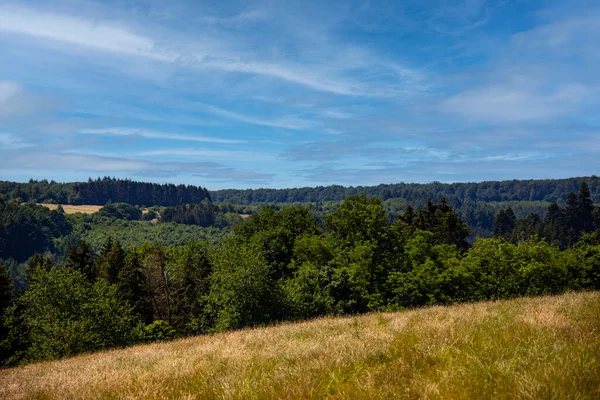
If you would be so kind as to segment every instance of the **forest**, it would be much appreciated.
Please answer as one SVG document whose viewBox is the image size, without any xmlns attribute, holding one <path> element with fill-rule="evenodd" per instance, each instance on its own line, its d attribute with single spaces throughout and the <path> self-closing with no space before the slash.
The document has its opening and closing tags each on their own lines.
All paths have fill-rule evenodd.
<svg viewBox="0 0 600 400">
<path fill-rule="evenodd" d="M 491 237 L 493 233 L 493 220 L 500 210 L 510 207 L 517 218 L 522 218 L 534 213 L 543 218 L 551 203 L 565 205 L 569 192 L 576 192 L 583 181 L 587 184 L 593 202 L 600 203 L 600 180 L 595 176 L 564 179 L 495 181 L 472 183 L 385 184 L 368 187 L 354 187 L 332 186 L 311 188 L 227 190 L 209 191 L 205 188 L 188 185 L 161 185 L 107 177 L 87 180 L 88 182 L 64 183 L 31 180 L 25 183 L 7 182 L 0 181 L 0 195 L 23 202 L 78 205 L 83 204 L 105 205 L 109 203 L 124 203 L 144 207 L 158 206 L 173 207 L 162 214 L 162 220 L 204 226 L 215 225 L 221 227 L 230 224 L 234 214 L 251 214 L 263 207 L 280 209 L 291 204 L 306 206 L 320 219 L 337 209 L 345 198 L 358 194 L 381 199 L 391 222 L 410 205 L 417 208 L 425 207 L 429 199 L 437 203 L 443 198 L 467 224 L 471 233 L 469 238 L 471 242 L 477 237 Z"/>
<path fill-rule="evenodd" d="M 82 353 L 164 339 L 323 316 L 397 310 L 437 304 L 448 304 L 585 290 L 600 290 L 600 208 L 594 204 L 595 179 L 581 180 L 576 188 L 554 198 L 543 214 L 517 215 L 508 201 L 492 216 L 492 237 L 473 237 L 468 224 L 444 197 L 434 201 L 433 195 L 422 205 L 408 203 L 393 219 L 384 199 L 363 194 L 353 194 L 324 212 L 311 205 L 280 205 L 276 207 L 257 207 L 246 220 L 235 213 L 239 206 L 212 203 L 207 197 L 195 203 L 143 208 L 133 204 L 109 201 L 98 213 L 66 215 L 60 206 L 55 211 L 9 195 L 0 200 L 0 364 L 7 366 L 66 357 Z"/>
</svg>

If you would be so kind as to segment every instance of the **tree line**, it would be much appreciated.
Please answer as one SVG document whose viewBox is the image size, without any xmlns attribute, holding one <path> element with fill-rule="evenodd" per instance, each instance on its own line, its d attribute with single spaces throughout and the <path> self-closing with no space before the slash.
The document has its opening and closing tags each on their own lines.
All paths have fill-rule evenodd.
<svg viewBox="0 0 600 400">
<path fill-rule="evenodd" d="M 164 206 L 172 206 L 193 203 L 199 203 L 206 199 L 210 201 L 210 195 L 207 189 L 198 186 L 188 185 L 160 184 L 134 181 L 126 179 L 120 179 L 108 177 L 91 179 L 86 182 L 62 183 L 44 180 L 31 180 L 27 183 L 5 182 L 0 182 L 0 194 L 13 199 L 19 199 L 24 202 L 63 204 L 85 204 L 104 205 L 110 202 L 116 203 L 118 202 L 149 206 L 157 205 Z"/>
<path fill-rule="evenodd" d="M 96 252 L 84 241 L 76 242 L 62 258 L 49 253 L 35 255 L 27 261 L 26 286 L 18 291 L 12 290 L 6 269 L 0 268 L 0 316 L 3 322 L 0 332 L 0 360 L 6 365 L 53 359 L 96 350 L 176 337 L 328 315 L 339 315 L 522 296 L 559 293 L 568 290 L 600 289 L 600 234 L 597 227 L 583 220 L 587 197 L 577 203 L 579 217 L 571 221 L 583 228 L 565 249 L 535 234 L 522 240 L 508 240 L 501 236 L 477 239 L 472 246 L 466 240 L 470 232 L 465 223 L 446 201 L 429 202 L 421 209 L 409 207 L 391 223 L 381 199 L 357 195 L 345 199 L 339 208 L 319 221 L 307 207 L 292 206 L 277 210 L 265 208 L 233 228 L 233 233 L 215 243 L 192 241 L 185 245 L 169 247 L 151 243 L 125 249 L 118 240 L 110 238 Z"/>
<path fill-rule="evenodd" d="M 499 211 L 495 217 L 493 227 L 493 236 L 503 238 L 514 243 L 526 240 L 531 236 L 536 235 L 563 249 L 570 247 L 579 241 L 582 235 L 592 232 L 600 228 L 600 208 L 594 206 L 587 182 L 582 182 L 578 194 L 569 191 L 565 206 L 561 207 L 555 202 L 549 206 L 543 218 L 534 212 L 523 218 L 517 218 L 511 207 Z"/>
<path fill-rule="evenodd" d="M 19 198 L 26 202 L 73 204 L 92 204 L 103 205 L 109 202 L 125 202 L 130 204 L 150 206 L 155 205 L 172 206 L 199 203 L 206 199 L 217 202 L 241 205 L 252 205 L 268 203 L 320 203 L 330 201 L 341 201 L 352 195 L 363 194 L 369 197 L 378 197 L 383 200 L 394 199 L 403 199 L 417 207 L 423 207 L 429 199 L 438 202 L 443 198 L 455 208 L 467 202 L 539 201 L 565 203 L 569 191 L 576 191 L 582 182 L 587 182 L 593 202 L 600 202 L 600 180 L 596 175 L 588 177 L 577 177 L 565 179 L 492 181 L 476 183 L 456 183 L 448 184 L 437 182 L 422 184 L 412 183 L 382 184 L 375 186 L 366 186 L 346 187 L 338 185 L 284 189 L 250 189 L 244 190 L 230 189 L 211 191 L 198 186 L 166 184 L 162 185 L 108 177 L 91 179 L 86 182 L 62 183 L 44 180 L 31 180 L 26 183 L 0 181 L 0 194 L 12 198 Z"/>
<path fill-rule="evenodd" d="M 455 208 L 468 201 L 478 202 L 527 201 L 565 202 L 568 193 L 577 189 L 583 181 L 587 182 L 594 202 L 600 202 L 600 180 L 597 176 L 562 179 L 528 180 L 490 181 L 475 183 L 454 183 L 448 184 L 437 182 L 423 184 L 413 183 L 383 184 L 375 186 L 366 186 L 346 187 L 338 185 L 284 189 L 248 189 L 244 190 L 230 189 L 211 191 L 211 198 L 216 202 L 230 203 L 243 205 L 269 203 L 316 203 L 330 201 L 341 201 L 350 196 L 361 194 L 371 197 L 378 197 L 383 201 L 394 198 L 403 199 L 415 206 L 420 207 L 424 206 L 428 199 L 438 202 L 443 198 Z"/>
</svg>

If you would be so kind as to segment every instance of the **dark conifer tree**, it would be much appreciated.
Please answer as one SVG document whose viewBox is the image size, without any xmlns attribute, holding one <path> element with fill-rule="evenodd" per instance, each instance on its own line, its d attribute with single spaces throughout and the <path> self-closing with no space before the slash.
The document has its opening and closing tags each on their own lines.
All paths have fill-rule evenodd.
<svg viewBox="0 0 600 400">
<path fill-rule="evenodd" d="M 513 232 L 515 228 L 517 220 L 515 215 L 511 207 L 506 208 L 508 209 L 501 209 L 497 214 L 494 220 L 493 227 L 493 233 L 494 237 L 501 237 L 510 240 Z"/>
<path fill-rule="evenodd" d="M 83 240 L 71 247 L 68 253 L 66 263 L 67 267 L 72 268 L 81 272 L 92 282 L 96 279 L 98 274 L 94 264 L 93 254 L 87 242 L 83 241 Z"/>
<path fill-rule="evenodd" d="M 28 282 L 33 274 L 34 274 L 37 268 L 42 268 L 48 271 L 53 267 L 53 262 L 49 258 L 42 254 L 36 253 L 27 261 L 27 267 L 26 278 Z"/>
<path fill-rule="evenodd" d="M 118 240 L 114 240 L 110 237 L 104 245 L 100 253 L 96 258 L 96 265 L 95 269 L 100 277 L 106 280 L 110 284 L 116 283 L 119 272 L 124 268 L 125 262 L 125 254 Z"/>
<path fill-rule="evenodd" d="M 580 186 L 578 197 L 578 210 L 579 208 L 578 217 L 578 228 L 583 232 L 590 232 L 595 229 L 594 212 L 594 206 L 587 183 L 583 181 Z"/>
<path fill-rule="evenodd" d="M 120 294 L 124 300 L 128 302 L 133 308 L 135 313 L 141 316 L 143 320 L 146 324 L 152 322 L 153 316 L 153 310 L 146 287 L 145 277 L 139 260 L 139 256 L 134 248 L 127 254 L 123 267 L 119 270 L 116 283 Z"/>
<path fill-rule="evenodd" d="M 4 265 L 0 264 L 0 328 L 1 330 L 4 313 L 4 310 L 7 308 L 11 301 L 12 297 L 12 291 L 13 287 L 12 283 L 12 279 L 7 269 Z"/>
<path fill-rule="evenodd" d="M 401 216 L 400 215 L 400 219 L 409 225 L 413 225 L 414 221 L 415 221 L 416 215 L 415 209 L 410 205 L 412 204 L 408 204 L 408 205 Z"/>
</svg>

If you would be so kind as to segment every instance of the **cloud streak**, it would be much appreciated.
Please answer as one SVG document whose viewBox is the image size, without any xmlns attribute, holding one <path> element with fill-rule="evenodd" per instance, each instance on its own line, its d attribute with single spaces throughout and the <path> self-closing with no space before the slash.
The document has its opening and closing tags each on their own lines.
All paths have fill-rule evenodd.
<svg viewBox="0 0 600 400">
<path fill-rule="evenodd" d="M 54 169 L 63 170 L 70 170 L 75 169 L 80 172 L 97 173 L 103 173 L 107 172 L 113 174 L 122 173 L 155 178 L 172 178 L 180 176 L 195 176 L 214 181 L 222 182 L 233 181 L 238 184 L 240 180 L 249 183 L 268 183 L 274 175 L 248 171 L 244 171 L 213 162 L 159 162 L 119 157 L 104 156 L 91 153 L 65 152 L 48 152 L 39 148 L 34 158 L 27 154 L 11 152 L 0 150 L 0 154 L 7 163 L 0 165 L 0 170 L 9 169 L 16 165 L 21 169 L 36 171 L 47 169 L 48 165 L 52 165 Z"/>
<path fill-rule="evenodd" d="M 154 139 L 174 141 L 204 142 L 209 143 L 232 144 L 246 143 L 246 140 L 234 139 L 228 139 L 196 135 L 187 135 L 168 133 L 143 129 L 129 128 L 115 127 L 113 128 L 107 128 L 85 129 L 80 130 L 81 134 L 96 135 L 121 136 L 128 136 L 140 138 Z"/>
<path fill-rule="evenodd" d="M 28 36 L 46 41 L 60 42 L 85 48 L 128 56 L 139 57 L 180 66 L 259 76 L 278 79 L 318 91 L 347 96 L 395 96 L 407 90 L 393 88 L 388 81 L 386 85 L 359 82 L 354 78 L 343 78 L 356 67 L 365 67 L 363 57 L 377 64 L 377 68 L 382 68 L 396 72 L 403 81 L 405 86 L 416 79 L 420 79 L 420 73 L 386 60 L 380 60 L 363 49 L 357 51 L 364 54 L 353 60 L 360 60 L 357 66 L 342 59 L 336 63 L 331 61 L 310 67 L 287 60 L 276 62 L 265 60 L 265 57 L 232 50 L 241 46 L 243 43 L 232 43 L 213 37 L 203 39 L 209 45 L 201 45 L 184 37 L 172 34 L 160 40 L 136 32 L 125 24 L 115 21 L 97 21 L 65 14 L 42 12 L 22 7 L 0 6 L 0 31 Z M 403 82 L 394 82 L 395 86 Z"/>
</svg>

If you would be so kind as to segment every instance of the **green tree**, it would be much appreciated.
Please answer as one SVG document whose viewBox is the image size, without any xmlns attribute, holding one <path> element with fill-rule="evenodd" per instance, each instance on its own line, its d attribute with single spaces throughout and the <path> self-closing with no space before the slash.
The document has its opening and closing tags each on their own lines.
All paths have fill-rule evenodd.
<svg viewBox="0 0 600 400">
<path fill-rule="evenodd" d="M 325 225 L 328 231 L 331 232 L 342 245 L 351 246 L 356 242 L 375 241 L 381 241 L 386 232 L 387 222 L 387 216 L 383 207 L 381 200 L 375 197 L 369 199 L 363 195 L 355 195 L 347 198 L 343 201 L 339 209 L 333 213 L 325 216 Z"/>
<path fill-rule="evenodd" d="M 86 241 L 81 240 L 78 243 L 71 247 L 68 253 L 67 258 L 66 266 L 74 270 L 81 272 L 89 281 L 93 281 L 97 278 L 98 273 L 95 267 L 91 248 Z"/>
<path fill-rule="evenodd" d="M 134 248 L 127 254 L 123 268 L 119 271 L 116 284 L 120 295 L 126 302 L 132 306 L 135 313 L 141 316 L 142 320 L 147 324 L 151 323 L 153 318 L 153 312 L 152 305 L 150 301 L 144 274 L 137 252 Z"/>
<path fill-rule="evenodd" d="M 234 227 L 235 237 L 260 249 L 269 265 L 272 266 L 273 279 L 289 278 L 293 272 L 288 268 L 292 259 L 294 245 L 296 240 L 303 235 L 318 235 L 321 231 L 311 213 L 306 207 L 290 206 L 278 211 L 268 208 L 264 208 L 258 213 L 253 215 L 241 224 Z"/>
<path fill-rule="evenodd" d="M 210 261 L 208 243 L 197 241 L 191 241 L 180 249 L 177 259 L 181 276 L 176 292 L 176 307 L 173 325 L 180 330 L 186 333 L 200 333 L 203 329 L 203 313 L 205 305 L 205 299 L 209 292 L 210 286 L 209 278 L 212 271 L 212 265 Z"/>
<path fill-rule="evenodd" d="M 588 184 L 584 180 L 580 186 L 577 202 L 578 206 L 578 222 L 577 227 L 581 232 L 585 233 L 593 231 L 596 227 L 595 228 L 594 213 L 594 205 L 591 196 Z"/>
<path fill-rule="evenodd" d="M 475 241 L 474 245 L 460 262 L 465 271 L 471 278 L 472 285 L 470 289 L 471 294 L 470 300 L 477 301 L 493 299 L 494 300 L 514 297 L 519 294 L 519 282 L 517 273 L 519 266 L 516 260 L 516 246 L 501 238 L 497 239 L 486 239 L 480 238 Z"/>
<path fill-rule="evenodd" d="M 493 227 L 493 234 L 494 238 L 503 238 L 510 241 L 512 237 L 513 232 L 516 226 L 517 220 L 515 215 L 511 207 L 507 207 L 507 209 L 501 209 L 497 214 L 494 220 Z"/>
<path fill-rule="evenodd" d="M 116 283 L 118 278 L 119 272 L 125 267 L 125 253 L 118 240 L 114 240 L 110 237 L 109 237 L 98 254 L 95 258 L 95 270 L 100 278 L 105 279 L 110 284 Z"/>
<path fill-rule="evenodd" d="M 11 303 L 13 286 L 11 277 L 8 271 L 3 264 L 0 264 L 0 367 L 9 356 L 9 350 L 6 341 L 8 334 L 8 327 L 4 325 L 5 313 Z"/>
<path fill-rule="evenodd" d="M 279 289 L 272 277 L 270 268 L 265 260 L 261 250 L 249 245 L 239 244 L 232 240 L 228 240 L 215 249 L 212 255 L 213 270 L 210 278 L 211 282 L 210 292 L 207 298 L 207 315 L 215 330 L 220 331 L 230 329 L 234 329 L 261 324 L 277 320 L 286 312 L 281 308 L 282 304 Z"/>
<path fill-rule="evenodd" d="M 464 301 L 464 287 L 465 275 L 459 265 L 460 255 L 455 245 L 441 244 L 435 244 L 435 233 L 417 230 L 407 241 L 404 250 L 404 265 L 399 269 L 389 273 L 386 285 L 390 294 L 389 304 L 392 308 L 401 307 L 411 307 L 435 304 L 446 304 L 456 301 Z"/>
<path fill-rule="evenodd" d="M 136 327 L 139 322 L 132 313 L 128 305 L 120 300 L 115 287 L 101 280 L 91 283 L 84 274 L 79 271 L 65 268 L 53 268 L 48 271 L 38 267 L 31 278 L 29 288 L 19 297 L 14 305 L 9 308 L 5 321 L 10 323 L 9 339 L 17 343 L 12 348 L 23 348 L 19 341 L 27 343 L 22 353 L 13 355 L 12 362 L 20 360 L 27 362 L 53 359 L 72 356 L 79 353 L 132 344 L 137 340 Z"/>
</svg>

